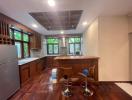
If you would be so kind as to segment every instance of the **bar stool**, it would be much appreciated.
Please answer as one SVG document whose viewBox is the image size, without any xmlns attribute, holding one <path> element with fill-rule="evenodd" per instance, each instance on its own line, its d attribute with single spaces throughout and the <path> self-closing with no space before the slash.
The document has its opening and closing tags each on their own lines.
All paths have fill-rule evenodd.
<svg viewBox="0 0 132 100">
<path fill-rule="evenodd" d="M 93 95 L 93 91 L 91 91 L 88 87 L 88 80 L 89 70 L 85 68 L 85 69 L 82 70 L 82 73 L 79 73 L 79 75 L 83 76 L 85 80 L 85 84 L 83 92 L 84 96 L 92 96 Z"/>
<path fill-rule="evenodd" d="M 68 88 L 72 85 L 69 84 L 69 80 L 72 80 L 70 79 L 72 72 L 72 67 L 67 67 L 69 68 L 63 67 L 59 67 L 59 68 L 62 72 L 63 73 L 62 78 L 58 81 L 61 82 L 65 83 L 66 81 L 66 84 L 64 84 L 64 89 L 62 91 L 62 95 L 66 96 L 67 97 L 73 96 L 71 95 L 74 93 L 72 93 L 70 88 Z"/>
</svg>

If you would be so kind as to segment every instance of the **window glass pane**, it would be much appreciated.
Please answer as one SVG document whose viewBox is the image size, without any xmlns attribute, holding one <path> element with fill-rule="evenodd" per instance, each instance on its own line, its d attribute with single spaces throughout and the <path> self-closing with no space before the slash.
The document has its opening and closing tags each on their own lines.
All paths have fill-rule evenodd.
<svg viewBox="0 0 132 100">
<path fill-rule="evenodd" d="M 14 35 L 16 40 L 21 40 L 21 32 L 17 31 L 14 31 Z"/>
<path fill-rule="evenodd" d="M 47 43 L 59 43 L 59 40 L 56 38 L 48 38 L 47 41 Z"/>
<path fill-rule="evenodd" d="M 51 39 L 47 39 L 47 43 L 52 43 L 52 40 Z"/>
<path fill-rule="evenodd" d="M 75 52 L 80 52 L 80 44 L 75 44 Z"/>
<path fill-rule="evenodd" d="M 74 38 L 69 38 L 69 43 L 77 43 L 81 42 L 81 39 L 78 37 Z"/>
<path fill-rule="evenodd" d="M 21 43 L 19 42 L 15 42 L 15 47 L 16 45 L 17 49 L 18 58 L 21 58 Z"/>
<path fill-rule="evenodd" d="M 53 54 L 53 46 L 52 45 L 48 45 L 48 52 L 49 54 Z"/>
<path fill-rule="evenodd" d="M 69 38 L 69 43 L 74 43 L 74 38 Z"/>
<path fill-rule="evenodd" d="M 74 42 L 76 43 L 80 42 L 80 38 L 74 38 Z"/>
<path fill-rule="evenodd" d="M 58 39 L 53 39 L 53 41 L 52 39 L 53 43 L 58 43 Z"/>
<path fill-rule="evenodd" d="M 10 34 L 10 38 L 13 39 L 13 30 L 11 29 L 9 30 Z"/>
<path fill-rule="evenodd" d="M 59 47 L 58 45 L 54 45 L 54 53 L 57 54 L 58 54 L 59 50 L 58 51 Z"/>
<path fill-rule="evenodd" d="M 23 34 L 23 41 L 28 42 L 29 42 L 29 36 L 27 34 Z"/>
<path fill-rule="evenodd" d="M 24 57 L 29 57 L 28 47 L 28 43 L 24 43 Z"/>
<path fill-rule="evenodd" d="M 70 44 L 69 48 L 70 50 L 70 54 L 74 54 L 74 44 Z"/>
</svg>

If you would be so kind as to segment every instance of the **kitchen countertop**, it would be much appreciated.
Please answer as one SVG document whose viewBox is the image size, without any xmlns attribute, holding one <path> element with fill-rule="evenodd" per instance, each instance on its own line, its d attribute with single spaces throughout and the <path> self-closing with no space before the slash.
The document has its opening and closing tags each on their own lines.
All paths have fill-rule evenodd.
<svg viewBox="0 0 132 100">
<path fill-rule="evenodd" d="M 18 65 L 22 65 L 33 61 L 41 58 L 36 58 L 38 57 L 34 58 L 27 58 L 20 60 L 18 60 Z"/>
<path fill-rule="evenodd" d="M 19 60 L 18 61 L 18 65 L 21 65 L 26 64 L 35 60 L 42 59 L 40 58 L 51 56 L 59 56 L 57 55 L 44 55 L 46 56 L 38 57 L 32 57 Z"/>
<path fill-rule="evenodd" d="M 52 56 L 59 56 L 57 55 L 44 55 L 46 56 L 38 57 L 32 57 L 19 60 L 18 61 L 18 65 L 21 65 L 26 64 L 35 60 L 37 60 L 45 57 Z"/>
<path fill-rule="evenodd" d="M 100 57 L 96 57 L 82 56 L 59 56 L 55 57 L 56 60 L 60 60 L 71 59 L 98 59 Z M 47 56 L 39 57 L 35 57 L 27 58 L 19 60 L 18 61 L 18 65 L 23 65 L 36 60 L 40 59 L 44 57 L 48 57 L 50 55 L 45 55 Z M 54 56 L 56 56 L 55 54 Z M 52 56 L 53 56 L 53 55 L 52 54 Z"/>
</svg>

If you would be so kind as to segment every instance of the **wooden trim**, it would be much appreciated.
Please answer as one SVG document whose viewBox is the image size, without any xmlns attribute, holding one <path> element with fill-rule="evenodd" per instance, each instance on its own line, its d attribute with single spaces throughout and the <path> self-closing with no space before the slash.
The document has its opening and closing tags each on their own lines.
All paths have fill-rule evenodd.
<svg viewBox="0 0 132 100">
<path fill-rule="evenodd" d="M 11 18 L 1 13 L 0 14 L 0 21 L 2 21 L 10 25 L 16 26 L 17 27 L 25 31 L 32 33 L 37 33 L 37 32 L 31 29 L 26 26 Z"/>
<path fill-rule="evenodd" d="M 98 81 L 101 83 L 132 83 L 132 81 Z"/>
<path fill-rule="evenodd" d="M 19 59 L 24 58 L 24 43 L 27 43 L 28 45 L 28 52 L 29 56 L 27 57 L 30 57 L 30 36 L 31 35 L 27 34 L 29 38 L 29 42 L 24 41 L 23 36 L 25 34 L 26 34 L 23 30 L 19 31 L 21 30 L 17 30 L 13 28 L 10 28 L 12 31 L 13 32 L 12 37 L 12 42 L 13 40 L 15 45 L 15 42 L 20 42 L 21 44 L 21 50 L 22 54 L 21 52 L 21 58 Z M 20 32 L 21 36 L 21 40 L 16 40 L 14 35 L 14 31 L 16 31 Z"/>
<path fill-rule="evenodd" d="M 7 16 L 1 13 L 0 14 L 0 44 L 10 44 L 14 45 L 14 38 L 12 39 L 11 40 L 9 30 L 10 26 L 14 26 L 24 31 L 25 33 L 25 31 L 29 33 L 33 33 L 29 35 L 39 34 L 39 33 L 33 30 L 22 24 Z M 30 55 L 30 50 L 29 53 Z M 30 45 L 29 47 L 31 47 Z"/>
</svg>

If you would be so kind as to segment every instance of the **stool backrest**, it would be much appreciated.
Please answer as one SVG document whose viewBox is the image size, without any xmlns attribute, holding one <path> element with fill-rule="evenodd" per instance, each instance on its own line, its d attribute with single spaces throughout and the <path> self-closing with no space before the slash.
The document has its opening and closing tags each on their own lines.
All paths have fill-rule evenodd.
<svg viewBox="0 0 132 100">
<path fill-rule="evenodd" d="M 68 78 L 72 76 L 72 67 L 59 67 L 59 71 L 62 73 L 62 77 L 66 77 L 65 78 L 67 77 Z"/>
</svg>

